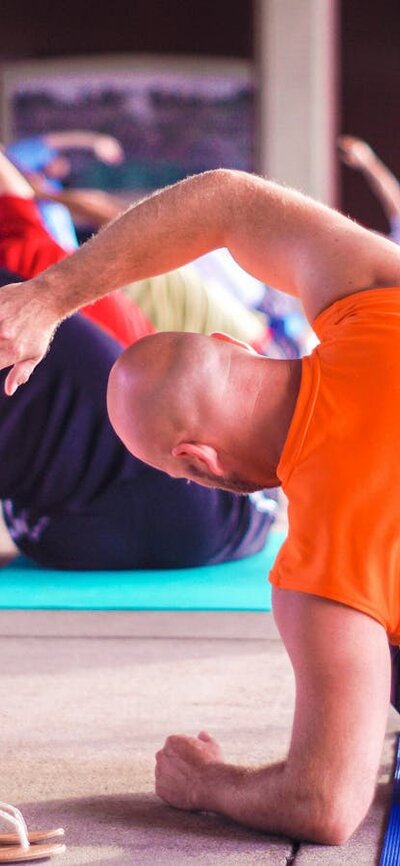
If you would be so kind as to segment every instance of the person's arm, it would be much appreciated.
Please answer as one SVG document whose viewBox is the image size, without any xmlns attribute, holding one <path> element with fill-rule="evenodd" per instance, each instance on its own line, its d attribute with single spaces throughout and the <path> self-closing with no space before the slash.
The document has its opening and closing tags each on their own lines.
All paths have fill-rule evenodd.
<svg viewBox="0 0 400 866">
<path fill-rule="evenodd" d="M 118 140 L 112 136 L 96 132 L 81 130 L 63 131 L 56 131 L 48 133 L 42 136 L 45 143 L 50 147 L 56 149 L 91 149 L 98 159 L 109 164 L 120 164 L 124 159 L 124 154 L 122 146 Z"/>
<path fill-rule="evenodd" d="M 243 172 L 220 169 L 191 177 L 161 191 L 134 205 L 64 261 L 46 271 L 17 292 L 2 290 L 0 301 L 0 368 L 22 360 L 6 379 L 7 394 L 20 384 L 20 371 L 24 382 L 41 358 L 42 344 L 38 345 L 40 326 L 37 305 L 31 318 L 24 307 L 29 300 L 43 298 L 43 315 L 47 325 L 49 318 L 53 320 L 53 331 L 61 319 L 93 300 L 131 282 L 170 271 L 216 248 L 227 247 L 240 265 L 254 276 L 269 285 L 300 297 L 310 319 L 339 298 L 363 289 L 400 284 L 400 251 L 386 239 L 359 226 L 339 213 L 294 191 Z"/>
<path fill-rule="evenodd" d="M 362 172 L 365 178 L 378 198 L 384 210 L 389 221 L 400 216 L 400 183 L 392 172 L 378 157 L 371 147 L 365 142 L 355 137 L 342 135 L 338 140 L 339 153 L 343 162 L 353 168 L 357 169 Z"/>
<path fill-rule="evenodd" d="M 161 798 L 177 808 L 214 811 L 249 827 L 271 833 L 319 843 L 340 844 L 346 841 L 364 817 L 373 797 L 385 730 L 390 690 L 390 658 L 386 635 L 382 626 L 367 616 L 352 609 L 321 598 L 287 590 L 274 590 L 274 611 L 281 634 L 292 661 L 296 679 L 296 702 L 291 744 L 287 760 L 277 765 L 255 768 L 225 764 L 217 744 L 202 733 L 198 739 L 178 736 L 170 737 L 157 756 L 156 791 Z"/>
<path fill-rule="evenodd" d="M 73 311 L 81 304 L 130 282 L 169 271 L 219 247 L 227 247 L 242 267 L 264 282 L 286 292 L 300 297 L 311 319 L 337 299 L 359 290 L 393 284 L 400 281 L 400 251 L 384 238 L 358 225 L 341 214 L 297 192 L 242 172 L 218 170 L 197 175 L 158 192 L 133 206 L 66 261 L 47 271 L 39 279 L 51 292 L 63 316 Z"/>
<path fill-rule="evenodd" d="M 14 196 L 25 199 L 32 199 L 34 196 L 34 191 L 30 183 L 14 164 L 8 158 L 3 151 L 0 150 L 0 196 Z"/>
<path fill-rule="evenodd" d="M 58 190 L 49 189 L 45 183 L 30 182 L 37 197 L 43 200 L 61 203 L 68 207 L 73 219 L 77 221 L 84 221 L 95 228 L 99 228 L 119 216 L 126 208 L 127 204 L 119 197 L 104 191 L 95 189 L 77 188 Z"/>
</svg>

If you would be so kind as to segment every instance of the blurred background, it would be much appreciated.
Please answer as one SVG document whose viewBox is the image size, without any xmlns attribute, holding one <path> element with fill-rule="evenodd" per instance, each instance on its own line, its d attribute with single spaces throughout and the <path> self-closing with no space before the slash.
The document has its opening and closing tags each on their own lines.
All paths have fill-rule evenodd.
<svg viewBox="0 0 400 866">
<path fill-rule="evenodd" d="M 280 0 L 204 0 L 197 4 L 175 0 L 115 0 L 110 4 L 95 4 L 72 0 L 66 5 L 43 0 L 33 4 L 24 0 L 3 0 L 0 45 L 1 75 L 1 139 L 7 144 L 13 139 L 57 129 L 92 129 L 119 137 L 127 158 L 121 166 L 103 164 L 91 154 L 74 152 L 70 183 L 112 190 L 150 189 L 175 180 L 187 173 L 222 164 L 264 172 L 278 180 L 292 184 L 336 206 L 375 229 L 387 231 L 388 227 L 383 209 L 361 175 L 338 161 L 336 139 L 341 132 L 364 138 L 398 177 L 400 172 L 396 106 L 400 66 L 400 9 L 397 0 Z"/>
</svg>

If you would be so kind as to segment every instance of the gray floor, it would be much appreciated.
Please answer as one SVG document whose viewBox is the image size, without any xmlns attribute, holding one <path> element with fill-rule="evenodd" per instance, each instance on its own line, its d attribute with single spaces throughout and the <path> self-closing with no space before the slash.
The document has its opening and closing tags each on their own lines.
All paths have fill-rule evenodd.
<svg viewBox="0 0 400 866">
<path fill-rule="evenodd" d="M 361 828 L 347 845 L 340 848 L 304 845 L 297 847 L 289 840 L 272 838 L 236 826 L 216 816 L 179 812 L 164 805 L 153 794 L 154 754 L 170 732 L 196 733 L 204 726 L 222 742 L 228 760 L 255 763 L 280 759 L 287 749 L 293 705 L 293 681 L 290 667 L 269 614 L 221 614 L 10 612 L 0 612 L 0 671 L 2 766 L 1 799 L 20 805 L 31 827 L 65 826 L 68 852 L 56 861 L 67 866 L 126 864 L 166 866 L 259 864 L 265 866 L 359 864 L 377 865 L 390 792 L 389 781 L 399 717 L 393 712 L 390 716 L 376 799 Z"/>
</svg>

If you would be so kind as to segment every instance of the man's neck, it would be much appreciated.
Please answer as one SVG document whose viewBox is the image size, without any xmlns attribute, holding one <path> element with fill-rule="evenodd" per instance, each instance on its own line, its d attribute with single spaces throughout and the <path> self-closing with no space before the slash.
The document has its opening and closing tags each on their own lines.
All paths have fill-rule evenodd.
<svg viewBox="0 0 400 866">
<path fill-rule="evenodd" d="M 281 399 L 276 407 L 275 415 L 276 427 L 276 440 L 280 459 L 287 437 L 296 406 L 300 388 L 301 379 L 302 363 L 301 359 L 279 362 L 279 367 L 281 391 L 280 392 Z"/>
<path fill-rule="evenodd" d="M 258 445 L 258 453 L 264 467 L 264 471 L 268 474 L 270 486 L 280 483 L 277 474 L 277 468 L 281 457 L 295 409 L 300 388 L 302 364 L 301 359 L 285 360 L 266 359 L 260 384 L 259 394 L 253 417 L 253 427 Z"/>
</svg>

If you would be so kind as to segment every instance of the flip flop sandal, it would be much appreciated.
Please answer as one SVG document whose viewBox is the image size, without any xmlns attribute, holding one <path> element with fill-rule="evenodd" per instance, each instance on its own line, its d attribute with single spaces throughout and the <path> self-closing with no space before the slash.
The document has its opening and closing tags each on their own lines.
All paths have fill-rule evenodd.
<svg viewBox="0 0 400 866">
<path fill-rule="evenodd" d="M 28 840 L 30 844 L 34 844 L 49 841 L 60 837 L 64 837 L 64 828 L 56 828 L 48 831 L 28 831 Z M 1 846 L 4 845 L 20 844 L 20 838 L 17 833 L 0 833 L 0 853 L 1 851 Z"/>
<path fill-rule="evenodd" d="M 25 849 L 19 845 L 3 846 L 0 850 L 0 863 L 13 863 L 26 862 L 36 860 L 42 860 L 65 852 L 67 847 L 63 844 L 34 844 Z"/>
<path fill-rule="evenodd" d="M 0 820 L 9 824 L 13 827 L 15 833 L 6 833 L 0 834 L 0 863 L 7 862 L 25 862 L 49 857 L 62 853 L 66 850 L 65 845 L 48 841 L 64 835 L 63 828 L 47 831 L 36 831 L 28 832 L 27 826 L 22 814 L 17 808 L 0 802 Z"/>
</svg>

